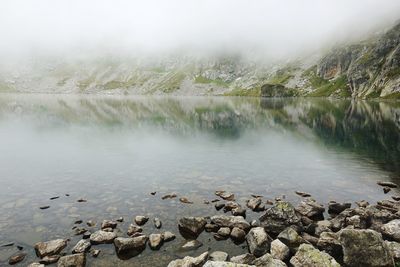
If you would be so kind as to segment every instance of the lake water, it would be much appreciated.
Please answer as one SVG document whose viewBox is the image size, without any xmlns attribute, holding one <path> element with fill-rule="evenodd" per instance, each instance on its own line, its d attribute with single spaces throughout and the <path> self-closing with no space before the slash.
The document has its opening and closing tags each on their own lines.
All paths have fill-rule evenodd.
<svg viewBox="0 0 400 267">
<path fill-rule="evenodd" d="M 310 192 L 316 200 L 325 204 L 330 200 L 355 202 L 363 199 L 373 202 L 399 193 L 395 190 L 385 195 L 376 182 L 380 180 L 400 182 L 400 103 L 317 99 L 271 99 L 214 97 L 206 98 L 134 97 L 43 95 L 12 95 L 2 94 L 0 100 L 0 243 L 11 242 L 23 246 L 28 255 L 21 266 L 37 260 L 33 250 L 35 242 L 59 238 L 70 238 L 69 246 L 64 250 L 69 253 L 80 237 L 74 235 L 72 228 L 76 219 L 100 221 L 124 216 L 125 221 L 118 226 L 124 234 L 133 217 L 139 215 L 158 216 L 163 222 L 162 230 L 156 230 L 150 221 L 143 229 L 147 234 L 169 230 L 177 234 L 177 239 L 163 245 L 160 251 L 152 251 L 148 248 L 139 256 L 126 260 L 117 259 L 112 245 L 96 246 L 103 251 L 97 259 L 88 256 L 88 266 L 166 266 L 169 261 L 185 255 L 198 255 L 207 250 L 224 250 L 234 256 L 246 252 L 245 244 L 237 246 L 229 240 L 216 242 L 210 234 L 205 232 L 198 238 L 204 245 L 196 251 L 182 252 L 179 248 L 183 241 L 178 232 L 177 219 L 183 216 L 204 216 L 224 213 L 203 201 L 215 199 L 214 190 L 226 190 L 234 192 L 239 203 L 244 204 L 251 194 L 263 195 L 265 200 L 281 196 L 296 203 L 301 199 L 294 194 L 295 190 Z M 18 249 L 14 247 L 0 248 L 0 266 Z M 162 200 L 162 195 L 176 192 L 178 199 Z M 248 211 L 247 220 L 256 219 L 262 214 Z M 178 197 L 187 197 L 193 204 L 180 203 Z M 40 206 L 50 205 L 50 209 L 40 210 Z M 77 203 L 83 197 L 87 202 Z M 60 199 L 49 200 L 57 195 Z"/>
</svg>

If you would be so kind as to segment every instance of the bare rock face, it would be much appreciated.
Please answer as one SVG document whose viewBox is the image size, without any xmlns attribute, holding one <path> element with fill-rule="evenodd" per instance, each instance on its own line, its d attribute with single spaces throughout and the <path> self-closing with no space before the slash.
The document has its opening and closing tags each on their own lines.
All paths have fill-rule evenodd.
<svg viewBox="0 0 400 267">
<path fill-rule="evenodd" d="M 93 244 L 106 244 L 113 243 L 114 239 L 117 237 L 116 233 L 112 232 L 102 231 L 104 230 L 100 230 L 95 232 L 90 236 L 90 242 Z"/>
<path fill-rule="evenodd" d="M 250 224 L 241 216 L 231 216 L 221 215 L 211 216 L 211 221 L 212 223 L 217 225 L 220 227 L 227 227 L 232 228 L 236 227 L 246 231 L 250 229 Z"/>
<path fill-rule="evenodd" d="M 87 252 L 90 248 L 91 247 L 91 243 L 87 240 L 81 240 L 73 247 L 72 252 L 74 254 L 79 253 L 83 253 Z"/>
<path fill-rule="evenodd" d="M 70 255 L 61 257 L 58 262 L 57 266 L 60 267 L 84 267 L 86 264 L 86 257 L 84 253 L 80 253 L 78 254 Z"/>
<path fill-rule="evenodd" d="M 63 239 L 58 239 L 49 241 L 45 242 L 42 242 L 36 243 L 34 247 L 36 252 L 37 256 L 41 258 L 52 255 L 59 254 L 67 245 L 67 240 Z"/>
<path fill-rule="evenodd" d="M 400 241 L 400 219 L 396 219 L 384 224 L 381 228 L 381 230 L 382 234 L 396 241 Z"/>
<path fill-rule="evenodd" d="M 266 210 L 266 213 L 260 217 L 260 224 L 270 233 L 274 234 L 278 234 L 286 228 L 292 225 L 297 226 L 301 226 L 301 222 L 300 218 L 296 214 L 296 212 L 293 206 L 289 202 L 283 201 L 277 201 L 274 206 Z"/>
<path fill-rule="evenodd" d="M 191 257 L 187 256 L 182 259 L 178 259 L 170 262 L 167 267 L 199 267 L 204 265 L 208 258 L 208 252 L 204 252 L 204 253 L 197 257 Z"/>
<path fill-rule="evenodd" d="M 367 267 L 382 266 L 393 266 L 393 259 L 390 247 L 383 240 L 381 234 L 373 230 L 369 230 L 343 229 L 338 233 L 340 242 L 343 248 L 344 257 L 343 258 L 345 265 L 359 267 L 363 266 Z"/>
<path fill-rule="evenodd" d="M 272 257 L 279 260 L 284 261 L 287 259 L 288 259 L 290 253 L 289 248 L 288 246 L 287 246 L 282 242 L 278 239 L 275 239 L 275 240 L 271 242 L 271 247 L 270 249 Z"/>
<path fill-rule="evenodd" d="M 143 250 L 145 249 L 146 243 L 148 239 L 148 237 L 144 235 L 132 238 L 125 238 L 121 237 L 115 238 L 114 243 L 114 244 L 117 254 L 132 254 L 134 255 L 139 253 Z"/>
<path fill-rule="evenodd" d="M 269 249 L 269 243 L 271 239 L 262 227 L 257 227 L 251 229 L 246 237 L 247 245 L 248 243 L 249 252 L 257 257 L 259 257 L 266 253 Z"/>
<path fill-rule="evenodd" d="M 295 255 L 291 258 L 290 263 L 295 267 L 313 266 L 336 267 L 340 267 L 340 264 L 336 262 L 336 260 L 328 254 L 324 252 L 322 252 L 315 248 L 311 245 L 307 244 L 302 244 L 299 248 Z"/>
<path fill-rule="evenodd" d="M 184 217 L 179 220 L 179 221 L 178 225 L 180 233 L 185 237 L 197 238 L 203 231 L 205 226 L 207 222 L 206 222 L 205 218 L 201 217 Z"/>
</svg>

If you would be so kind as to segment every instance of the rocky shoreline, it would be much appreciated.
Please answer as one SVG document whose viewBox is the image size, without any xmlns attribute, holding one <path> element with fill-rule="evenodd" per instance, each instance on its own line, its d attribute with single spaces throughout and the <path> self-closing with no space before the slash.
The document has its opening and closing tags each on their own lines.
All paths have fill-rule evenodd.
<svg viewBox="0 0 400 267">
<path fill-rule="evenodd" d="M 102 221 L 98 228 L 95 221 L 76 220 L 73 229 L 75 235 L 83 237 L 73 247 L 70 253 L 64 251 L 70 240 L 62 238 L 34 244 L 34 248 L 38 261 L 27 265 L 30 267 L 54 264 L 61 267 L 70 266 L 86 266 L 87 257 L 96 258 L 102 251 L 95 245 L 108 244 L 115 246 L 115 252 L 120 259 L 129 259 L 140 254 L 148 247 L 152 250 L 158 250 L 169 242 L 173 242 L 178 233 L 187 240 L 181 247 L 181 251 L 195 251 L 204 244 L 196 239 L 201 235 L 209 235 L 217 241 L 231 239 L 234 244 L 246 247 L 249 252 L 241 255 L 230 255 L 225 251 L 207 251 L 195 257 L 187 256 L 171 261 L 167 267 L 187 266 L 192 267 L 202 266 L 213 267 L 237 266 L 276 267 L 291 266 L 295 267 L 306 266 L 396 266 L 400 260 L 400 195 L 371 204 L 364 200 L 354 203 L 343 203 L 332 201 L 324 205 L 314 200 L 310 194 L 298 191 L 294 192 L 302 199 L 296 206 L 285 200 L 284 196 L 269 200 L 259 195 L 252 195 L 243 206 L 235 201 L 235 194 L 227 191 L 215 191 L 216 198 L 203 203 L 209 205 L 214 205 L 216 210 L 222 213 L 214 216 L 194 217 L 190 216 L 178 218 L 176 232 L 163 230 L 163 222 L 157 217 L 150 218 L 145 215 L 136 215 L 126 231 L 119 229 L 118 225 L 124 221 L 123 217 Z M 10 265 L 26 263 L 24 248 L 18 247 L 20 251 L 10 257 L 8 261 Z M 398 186 L 391 182 L 378 182 L 385 194 Z M 259 220 L 246 221 L 246 214 L 248 210 L 259 213 Z M 142 226 L 152 223 L 154 227 L 154 233 L 144 233 Z M 160 198 L 164 200 L 178 198 L 177 194 L 167 194 Z M 179 202 L 190 205 L 194 203 L 185 197 L 180 197 Z M 13 242 L 1 246 L 14 246 Z M 77 202 L 87 202 L 84 198 Z M 156 197 L 155 191 L 149 194 Z"/>
</svg>

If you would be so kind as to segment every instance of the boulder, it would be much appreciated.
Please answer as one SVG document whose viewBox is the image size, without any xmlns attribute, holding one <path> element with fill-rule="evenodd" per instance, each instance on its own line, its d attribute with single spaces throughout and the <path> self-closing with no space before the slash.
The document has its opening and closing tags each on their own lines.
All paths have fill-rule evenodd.
<svg viewBox="0 0 400 267">
<path fill-rule="evenodd" d="M 229 227 L 221 227 L 217 232 L 218 235 L 224 238 L 228 238 L 230 234 L 231 231 Z"/>
<path fill-rule="evenodd" d="M 149 219 L 147 216 L 136 216 L 134 220 L 137 225 L 141 226 L 145 224 Z"/>
<path fill-rule="evenodd" d="M 300 203 L 296 208 L 295 210 L 302 215 L 312 219 L 319 219 L 323 218 L 323 213 L 326 209 L 322 205 L 318 203 L 314 200 L 310 198 L 307 198 L 300 202 Z"/>
<path fill-rule="evenodd" d="M 234 227 L 231 232 L 230 235 L 231 238 L 236 242 L 243 242 L 245 240 L 246 232 L 243 230 L 237 227 Z"/>
<path fill-rule="evenodd" d="M 317 267 L 321 266 L 328 267 L 340 267 L 340 264 L 336 262 L 334 258 L 328 254 L 320 251 L 309 244 L 302 244 L 299 248 L 295 255 L 290 259 L 290 263 L 295 267 Z"/>
<path fill-rule="evenodd" d="M 338 238 L 338 237 L 337 233 L 329 232 L 323 232 L 320 236 L 319 240 L 318 241 L 317 246 L 319 249 L 324 251 L 328 253 L 337 259 L 340 258 L 340 260 L 343 256 L 343 252 L 341 244 Z"/>
<path fill-rule="evenodd" d="M 318 221 L 316 224 L 315 230 L 315 234 L 318 236 L 320 236 L 321 233 L 326 232 L 331 232 L 332 222 L 328 220 L 321 220 L 323 221 Z"/>
<path fill-rule="evenodd" d="M 130 238 L 119 237 L 114 239 L 114 244 L 117 254 L 131 254 L 135 255 L 141 252 L 145 248 L 148 237 L 144 235 L 136 237 Z"/>
<path fill-rule="evenodd" d="M 257 267 L 287 267 L 287 266 L 284 262 L 280 261 L 282 260 L 274 259 L 271 254 L 267 253 L 253 261 L 252 264 L 256 266 Z"/>
<path fill-rule="evenodd" d="M 274 239 L 276 240 L 272 241 L 270 247 L 271 245 L 270 251 L 273 258 L 283 261 L 287 260 L 290 254 L 289 247 L 287 246 L 282 242 L 278 239 Z"/>
<path fill-rule="evenodd" d="M 251 229 L 246 237 L 246 239 L 248 246 L 249 252 L 257 257 L 259 257 L 266 253 L 269 249 L 269 243 L 271 239 L 262 227 L 256 227 Z"/>
<path fill-rule="evenodd" d="M 133 224 L 130 224 L 128 228 L 127 234 L 130 236 L 134 235 L 138 233 L 140 233 L 144 230 L 141 227 Z"/>
<path fill-rule="evenodd" d="M 101 229 L 112 228 L 110 229 L 115 229 L 117 225 L 117 222 L 110 220 L 103 220 L 101 227 Z"/>
<path fill-rule="evenodd" d="M 58 261 L 57 267 L 84 267 L 86 264 L 86 257 L 84 253 L 80 253 L 78 254 L 70 255 L 61 257 Z"/>
<path fill-rule="evenodd" d="M 330 201 L 328 205 L 328 213 L 333 214 L 338 214 L 347 209 L 351 207 L 351 203 L 339 203 L 334 201 Z"/>
<path fill-rule="evenodd" d="M 260 217 L 260 224 L 265 228 L 268 233 L 274 234 L 278 234 L 282 231 L 289 226 L 293 225 L 297 226 L 301 226 L 301 220 L 296 214 L 294 207 L 288 202 L 284 201 L 277 201 L 274 206 L 266 210 L 266 213 Z"/>
<path fill-rule="evenodd" d="M 292 227 L 288 227 L 279 234 L 277 238 L 285 244 L 292 250 L 294 251 L 303 243 L 307 243 Z"/>
<path fill-rule="evenodd" d="M 212 261 L 227 261 L 229 256 L 226 252 L 219 251 L 216 251 L 212 252 L 209 256 L 209 260 Z"/>
<path fill-rule="evenodd" d="M 150 234 L 149 237 L 149 245 L 152 250 L 157 250 L 162 246 L 163 242 L 163 238 L 162 234 Z"/>
<path fill-rule="evenodd" d="M 87 240 L 81 240 L 73 247 L 72 252 L 74 254 L 80 253 L 84 253 L 86 252 L 90 249 L 91 245 L 91 243 Z"/>
<path fill-rule="evenodd" d="M 367 229 L 369 230 L 343 229 L 338 234 L 340 242 L 343 248 L 344 257 L 343 258 L 345 265 L 357 267 L 358 266 L 368 267 L 381 266 L 393 266 L 393 259 L 390 248 L 383 240 L 381 234 L 373 230 Z"/>
<path fill-rule="evenodd" d="M 90 236 L 90 242 L 93 244 L 106 244 L 113 243 L 114 239 L 117 237 L 116 233 L 112 232 L 102 231 L 104 230 L 100 230 L 95 232 Z"/>
<path fill-rule="evenodd" d="M 258 210 L 262 203 L 262 199 L 257 197 L 258 198 L 252 198 L 249 200 L 248 200 L 246 204 L 248 208 L 249 208 L 254 211 L 258 211 Z"/>
<path fill-rule="evenodd" d="M 230 261 L 233 263 L 242 264 L 252 264 L 253 262 L 256 258 L 254 255 L 247 253 L 245 254 L 240 255 L 233 257 L 232 257 Z"/>
<path fill-rule="evenodd" d="M 204 265 L 208 258 L 208 252 L 204 252 L 204 253 L 197 257 L 193 257 L 187 256 L 182 259 L 178 259 L 170 262 L 167 267 L 199 267 Z"/>
<path fill-rule="evenodd" d="M 167 231 L 162 234 L 163 235 L 163 239 L 166 243 L 167 242 L 174 240 L 176 238 L 175 234 L 174 234 L 171 232 Z"/>
<path fill-rule="evenodd" d="M 254 265 L 242 264 L 235 263 L 223 261 L 213 261 L 209 260 L 202 266 L 205 267 L 254 267 Z"/>
<path fill-rule="evenodd" d="M 217 225 L 220 227 L 227 227 L 231 228 L 236 227 L 241 229 L 247 232 L 250 228 L 250 224 L 241 216 L 231 216 L 221 215 L 211 216 L 211 221 L 212 223 Z"/>
<path fill-rule="evenodd" d="M 400 241 L 400 219 L 395 219 L 381 226 L 381 233 L 385 236 L 395 241 Z"/>
<path fill-rule="evenodd" d="M 45 242 L 40 242 L 36 243 L 34 247 L 36 253 L 38 257 L 43 258 L 43 257 L 58 254 L 67 246 L 67 240 L 63 239 L 55 239 L 57 240 L 53 240 Z"/>
<path fill-rule="evenodd" d="M 385 242 L 389 247 L 395 260 L 400 260 L 400 243 L 392 241 L 385 241 Z"/>
<path fill-rule="evenodd" d="M 200 235 L 204 228 L 207 222 L 206 222 L 205 218 L 201 217 L 184 217 L 179 220 L 179 221 L 178 225 L 180 233 L 185 237 L 196 238 Z"/>
</svg>

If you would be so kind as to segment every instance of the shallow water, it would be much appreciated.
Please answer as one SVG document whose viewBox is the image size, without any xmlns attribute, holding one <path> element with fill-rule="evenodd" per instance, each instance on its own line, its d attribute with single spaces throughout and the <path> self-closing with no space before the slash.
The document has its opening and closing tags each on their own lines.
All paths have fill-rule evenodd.
<svg viewBox="0 0 400 267">
<path fill-rule="evenodd" d="M 329 200 L 356 201 L 363 199 L 373 202 L 398 193 L 395 189 L 386 196 L 376 184 L 376 180 L 388 180 L 400 184 L 400 103 L 315 99 L 202 98 L 137 97 L 41 95 L 0 95 L 0 244 L 10 242 L 23 246 L 28 256 L 21 265 L 37 260 L 32 247 L 34 243 L 61 237 L 72 239 L 65 251 L 69 253 L 79 237 L 74 235 L 71 229 L 75 220 L 93 219 L 99 223 L 104 219 L 115 219 L 123 215 L 126 221 L 118 226 L 124 234 L 135 215 L 158 216 L 163 222 L 162 230 L 156 230 L 150 222 L 143 228 L 147 234 L 169 230 L 179 235 L 175 241 L 164 244 L 160 251 L 145 250 L 141 255 L 125 261 L 117 258 L 112 245 L 97 246 L 103 251 L 97 259 L 88 256 L 88 266 L 166 266 L 170 260 L 186 255 L 197 255 L 207 250 L 224 250 L 233 255 L 245 253 L 245 244 L 236 247 L 230 240 L 216 242 L 210 233 L 204 233 L 198 238 L 205 244 L 199 250 L 187 253 L 179 250 L 182 240 L 177 231 L 177 218 L 190 215 L 204 216 L 223 213 L 215 211 L 213 204 L 204 204 L 204 200 L 216 199 L 214 192 L 219 189 L 233 191 L 242 206 L 251 194 L 259 194 L 270 200 L 283 195 L 291 201 L 299 202 L 294 190 L 310 192 L 316 200 L 326 204 Z M 183 204 L 177 199 L 161 201 L 161 196 L 173 192 L 189 198 L 195 204 Z M 18 249 L 14 247 L 0 248 L 0 266 Z M 257 219 L 261 214 L 248 212 L 248 219 Z M 77 203 L 78 198 L 88 199 L 86 203 Z M 50 205 L 49 209 L 39 210 L 44 205 Z M 61 196 L 55 200 L 48 199 L 55 196 Z M 156 196 L 149 195 L 153 191 L 157 192 Z"/>
</svg>

